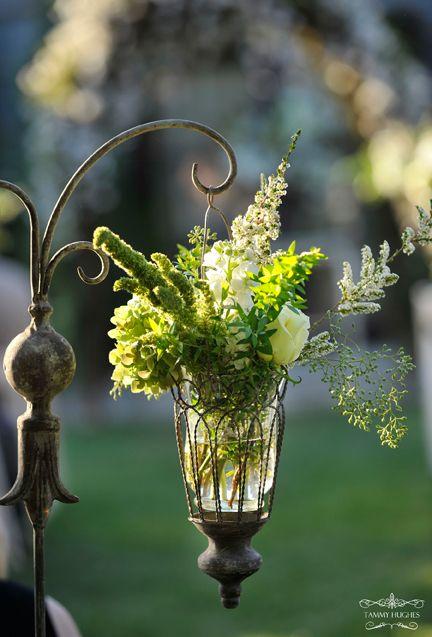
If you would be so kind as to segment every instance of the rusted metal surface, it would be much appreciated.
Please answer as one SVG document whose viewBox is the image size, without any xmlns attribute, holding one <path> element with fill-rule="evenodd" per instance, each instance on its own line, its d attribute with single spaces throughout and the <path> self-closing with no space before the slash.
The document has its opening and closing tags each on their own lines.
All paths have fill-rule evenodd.
<svg viewBox="0 0 432 637">
<path fill-rule="evenodd" d="M 228 609 L 232 609 L 238 606 L 240 599 L 242 581 L 258 571 L 262 563 L 261 555 L 251 546 L 251 539 L 262 527 L 268 519 L 267 515 L 262 515 L 259 520 L 255 519 L 249 520 L 245 514 L 240 523 L 236 519 L 210 522 L 195 518 L 190 519 L 196 528 L 208 538 L 208 547 L 198 558 L 198 567 L 205 573 L 218 581 L 220 585 L 219 589 L 222 605 Z"/>
<path fill-rule="evenodd" d="M 34 543 L 35 619 L 35 633 L 37 637 L 45 637 L 45 617 L 44 530 L 54 499 L 65 503 L 76 503 L 79 499 L 70 493 L 61 482 L 59 467 L 60 419 L 51 412 L 51 403 L 54 397 L 68 387 L 74 377 L 76 364 L 73 349 L 65 338 L 56 332 L 50 324 L 52 308 L 48 301 L 49 288 L 55 268 L 65 254 L 84 249 L 96 252 L 90 242 L 79 242 L 65 247 L 50 260 L 45 268 L 41 263 L 39 225 L 35 208 L 27 195 L 18 186 L 0 180 L 0 187 L 14 193 L 21 201 L 29 214 L 31 240 L 30 244 L 31 302 L 29 309 L 31 321 L 28 327 L 13 339 L 6 350 L 4 360 L 4 371 L 9 384 L 26 402 L 26 411 L 17 419 L 18 439 L 18 475 L 12 488 L 0 501 L 1 505 L 13 505 L 23 501 L 33 527 Z M 104 254 L 97 252 L 102 264 L 102 272 L 94 280 L 81 272 L 87 283 L 99 283 L 108 274 L 109 262 Z"/>
<path fill-rule="evenodd" d="M 233 149 L 219 133 L 201 123 L 174 119 L 151 122 L 125 131 L 109 140 L 84 161 L 68 182 L 53 209 L 41 242 L 38 216 L 33 202 L 21 188 L 7 181 L 0 180 L 0 188 L 10 191 L 20 200 L 28 214 L 30 223 L 30 276 L 31 286 L 30 325 L 10 343 L 5 355 L 4 368 L 7 380 L 13 388 L 26 402 L 26 411 L 18 419 L 18 476 L 10 492 L 0 499 L 1 505 L 13 505 L 23 500 L 34 531 L 35 625 L 35 637 L 45 637 L 44 546 L 44 530 L 54 499 L 68 504 L 78 502 L 78 498 L 70 493 L 61 482 L 59 466 L 60 421 L 51 411 L 51 400 L 71 384 L 75 371 L 75 359 L 73 351 L 66 339 L 55 331 L 50 324 L 52 309 L 48 301 L 49 289 L 55 269 L 66 255 L 77 251 L 88 250 L 96 253 L 101 262 L 101 272 L 95 277 L 89 277 L 78 267 L 78 274 L 86 284 L 101 283 L 108 275 L 109 263 L 105 254 L 94 248 L 91 242 L 80 241 L 64 246 L 51 257 L 51 247 L 56 225 L 67 202 L 85 174 L 99 159 L 124 142 L 149 132 L 166 129 L 183 128 L 201 133 L 213 140 L 225 151 L 229 162 L 229 175 L 218 187 L 205 186 L 200 180 L 196 163 L 192 169 L 192 179 L 196 188 L 209 196 L 223 192 L 232 184 L 237 172 L 237 164 Z"/>
</svg>

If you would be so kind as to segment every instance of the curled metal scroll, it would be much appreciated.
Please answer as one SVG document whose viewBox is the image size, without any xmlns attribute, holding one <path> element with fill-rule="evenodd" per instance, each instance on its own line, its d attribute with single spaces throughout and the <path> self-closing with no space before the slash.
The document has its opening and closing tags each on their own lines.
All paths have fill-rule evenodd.
<svg viewBox="0 0 432 637">
<path fill-rule="evenodd" d="M 79 276 L 86 284 L 96 284 L 102 282 L 108 274 L 108 261 L 101 251 L 97 250 L 88 242 L 76 242 L 65 246 L 50 257 L 51 248 L 57 223 L 66 204 L 84 176 L 96 162 L 118 146 L 129 140 L 153 131 L 177 128 L 193 130 L 206 136 L 213 140 L 224 150 L 229 162 L 229 173 L 223 182 L 216 186 L 207 186 L 203 184 L 198 175 L 198 164 L 194 163 L 192 167 L 192 181 L 197 190 L 212 197 L 225 191 L 232 185 L 237 173 L 237 161 L 233 149 L 226 139 L 213 129 L 200 123 L 179 119 L 168 119 L 151 122 L 128 129 L 115 136 L 106 142 L 90 155 L 79 167 L 69 180 L 63 190 L 53 209 L 41 243 L 38 216 L 34 204 L 25 192 L 19 187 L 7 181 L 0 180 L 0 188 L 10 191 L 21 201 L 29 216 L 31 234 L 30 257 L 32 299 L 34 303 L 41 299 L 46 299 L 55 269 L 62 259 L 68 254 L 81 250 L 89 250 L 95 252 L 100 258 L 103 268 L 97 277 L 88 277 L 80 267 L 78 270 Z"/>
<path fill-rule="evenodd" d="M 55 269 L 60 262 L 67 254 L 82 250 L 87 250 L 96 253 L 101 261 L 102 267 L 101 272 L 95 277 L 90 277 L 84 273 L 81 267 L 78 268 L 78 273 L 82 281 L 88 284 L 96 284 L 102 282 L 106 277 L 109 271 L 109 261 L 102 251 L 94 248 L 91 242 L 85 241 L 80 241 L 69 244 L 58 250 L 48 262 L 42 267 L 40 240 L 39 220 L 35 206 L 28 195 L 18 186 L 10 182 L 4 180 L 0 180 L 0 189 L 6 190 L 10 192 L 20 200 L 28 214 L 30 225 L 30 278 L 32 303 L 47 299 L 49 289 Z"/>
<path fill-rule="evenodd" d="M 37 212 L 33 203 L 26 193 L 18 186 L 10 182 L 4 180 L 0 180 L 0 188 L 8 191 L 14 194 L 20 200 L 28 214 L 30 225 L 30 270 L 31 290 L 32 298 L 38 289 L 39 281 L 39 269 L 40 263 L 39 259 L 40 247 L 40 241 L 39 222 Z"/>
<path fill-rule="evenodd" d="M 204 194 L 220 194 L 231 186 L 237 174 L 237 163 L 235 154 L 230 144 L 216 131 L 202 124 L 188 120 L 174 119 L 168 119 L 151 122 L 131 128 L 113 137 L 100 147 L 84 161 L 67 183 L 54 207 L 45 232 L 42 244 L 41 255 L 42 270 L 46 267 L 49 259 L 49 254 L 55 229 L 60 216 L 69 199 L 84 176 L 93 165 L 112 150 L 126 141 L 153 131 L 176 128 L 189 129 L 205 135 L 217 143 L 226 153 L 229 163 L 229 173 L 225 180 L 218 186 L 205 186 L 198 177 L 198 164 L 194 163 L 192 167 L 192 180 L 195 187 Z"/>
<path fill-rule="evenodd" d="M 236 175 L 237 163 L 233 148 L 220 134 L 203 124 L 181 119 L 170 119 L 147 123 L 122 132 L 106 142 L 84 161 L 67 183 L 52 211 L 42 242 L 36 208 L 26 193 L 20 187 L 0 179 L 0 188 L 9 191 L 19 199 L 27 212 L 30 222 L 30 263 L 31 303 L 29 310 L 32 320 L 28 328 L 14 339 L 6 351 L 4 367 L 8 383 L 27 401 L 27 411 L 18 418 L 18 447 L 19 469 L 16 481 L 10 492 L 0 500 L 0 504 L 7 505 L 23 501 L 34 529 L 35 632 L 36 637 L 45 637 L 44 546 L 44 529 L 54 500 L 70 503 L 79 501 L 61 483 L 58 461 L 60 437 L 60 420 L 52 414 L 50 404 L 55 395 L 64 390 L 72 380 L 75 372 L 75 356 L 69 343 L 50 326 L 52 309 L 48 301 L 49 290 L 55 270 L 66 255 L 83 250 L 94 252 L 100 258 L 101 270 L 96 276 L 90 277 L 78 266 L 78 274 L 83 282 L 91 285 L 101 283 L 108 275 L 109 263 L 107 256 L 88 241 L 78 241 L 64 246 L 51 256 L 52 243 L 57 223 L 66 204 L 83 177 L 96 162 L 122 143 L 151 131 L 175 128 L 189 129 L 201 133 L 214 141 L 224 150 L 229 162 L 229 174 L 221 184 L 215 187 L 205 186 L 198 177 L 198 164 L 192 166 L 192 181 L 196 188 L 211 198 L 230 187 Z"/>
</svg>

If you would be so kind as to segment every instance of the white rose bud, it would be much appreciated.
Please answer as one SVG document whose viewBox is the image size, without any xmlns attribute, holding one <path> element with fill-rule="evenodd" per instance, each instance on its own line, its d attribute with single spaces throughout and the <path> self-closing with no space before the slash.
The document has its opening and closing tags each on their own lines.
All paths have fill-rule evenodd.
<svg viewBox="0 0 432 637">
<path fill-rule="evenodd" d="M 260 358 L 267 361 L 272 361 L 278 365 L 288 365 L 298 358 L 309 336 L 310 322 L 309 317 L 299 310 L 295 313 L 288 305 L 284 305 L 281 310 L 277 318 L 267 326 L 267 330 L 276 330 L 270 339 L 274 355 L 270 356 L 265 354 L 259 353 Z"/>
</svg>

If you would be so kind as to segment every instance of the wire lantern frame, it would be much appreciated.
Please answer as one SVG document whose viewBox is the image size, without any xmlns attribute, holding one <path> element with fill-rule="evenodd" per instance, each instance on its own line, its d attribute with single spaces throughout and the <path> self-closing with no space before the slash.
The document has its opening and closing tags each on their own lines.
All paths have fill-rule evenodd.
<svg viewBox="0 0 432 637">
<path fill-rule="evenodd" d="M 249 385 L 249 391 L 239 393 L 236 380 L 231 374 L 224 377 L 207 375 L 198 379 L 184 379 L 172 388 L 176 436 L 180 462 L 190 519 L 194 521 L 239 524 L 245 521 L 268 519 L 272 513 L 279 464 L 284 434 L 285 418 L 283 401 L 287 385 L 287 380 L 271 379 L 267 380 L 264 387 Z"/>
<path fill-rule="evenodd" d="M 261 556 L 251 545 L 251 539 L 268 520 L 272 512 L 285 425 L 283 401 L 288 381 L 270 377 L 257 386 L 239 381 L 233 373 L 218 377 L 210 372 L 200 377 L 178 381 L 172 389 L 177 444 L 190 521 L 208 540 L 208 547 L 198 558 L 198 567 L 205 573 L 219 582 L 220 597 L 224 607 L 230 609 L 236 608 L 240 600 L 242 581 L 257 571 L 263 562 Z"/>
</svg>

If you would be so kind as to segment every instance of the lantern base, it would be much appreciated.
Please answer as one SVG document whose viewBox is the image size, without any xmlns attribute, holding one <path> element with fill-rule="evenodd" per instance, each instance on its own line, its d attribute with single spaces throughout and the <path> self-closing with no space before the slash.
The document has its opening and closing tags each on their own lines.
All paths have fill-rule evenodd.
<svg viewBox="0 0 432 637">
<path fill-rule="evenodd" d="M 257 521 L 255 512 L 252 520 L 227 520 L 224 514 L 221 522 L 196 518 L 190 518 L 196 528 L 208 538 L 208 547 L 198 558 L 198 565 L 201 570 L 220 583 L 220 590 L 221 602 L 225 608 L 235 608 L 239 605 L 242 581 L 256 572 L 260 568 L 262 561 L 261 555 L 251 546 L 251 539 L 261 528 L 267 520 L 267 514 Z M 252 516 L 250 514 L 243 514 L 243 517 Z"/>
</svg>

